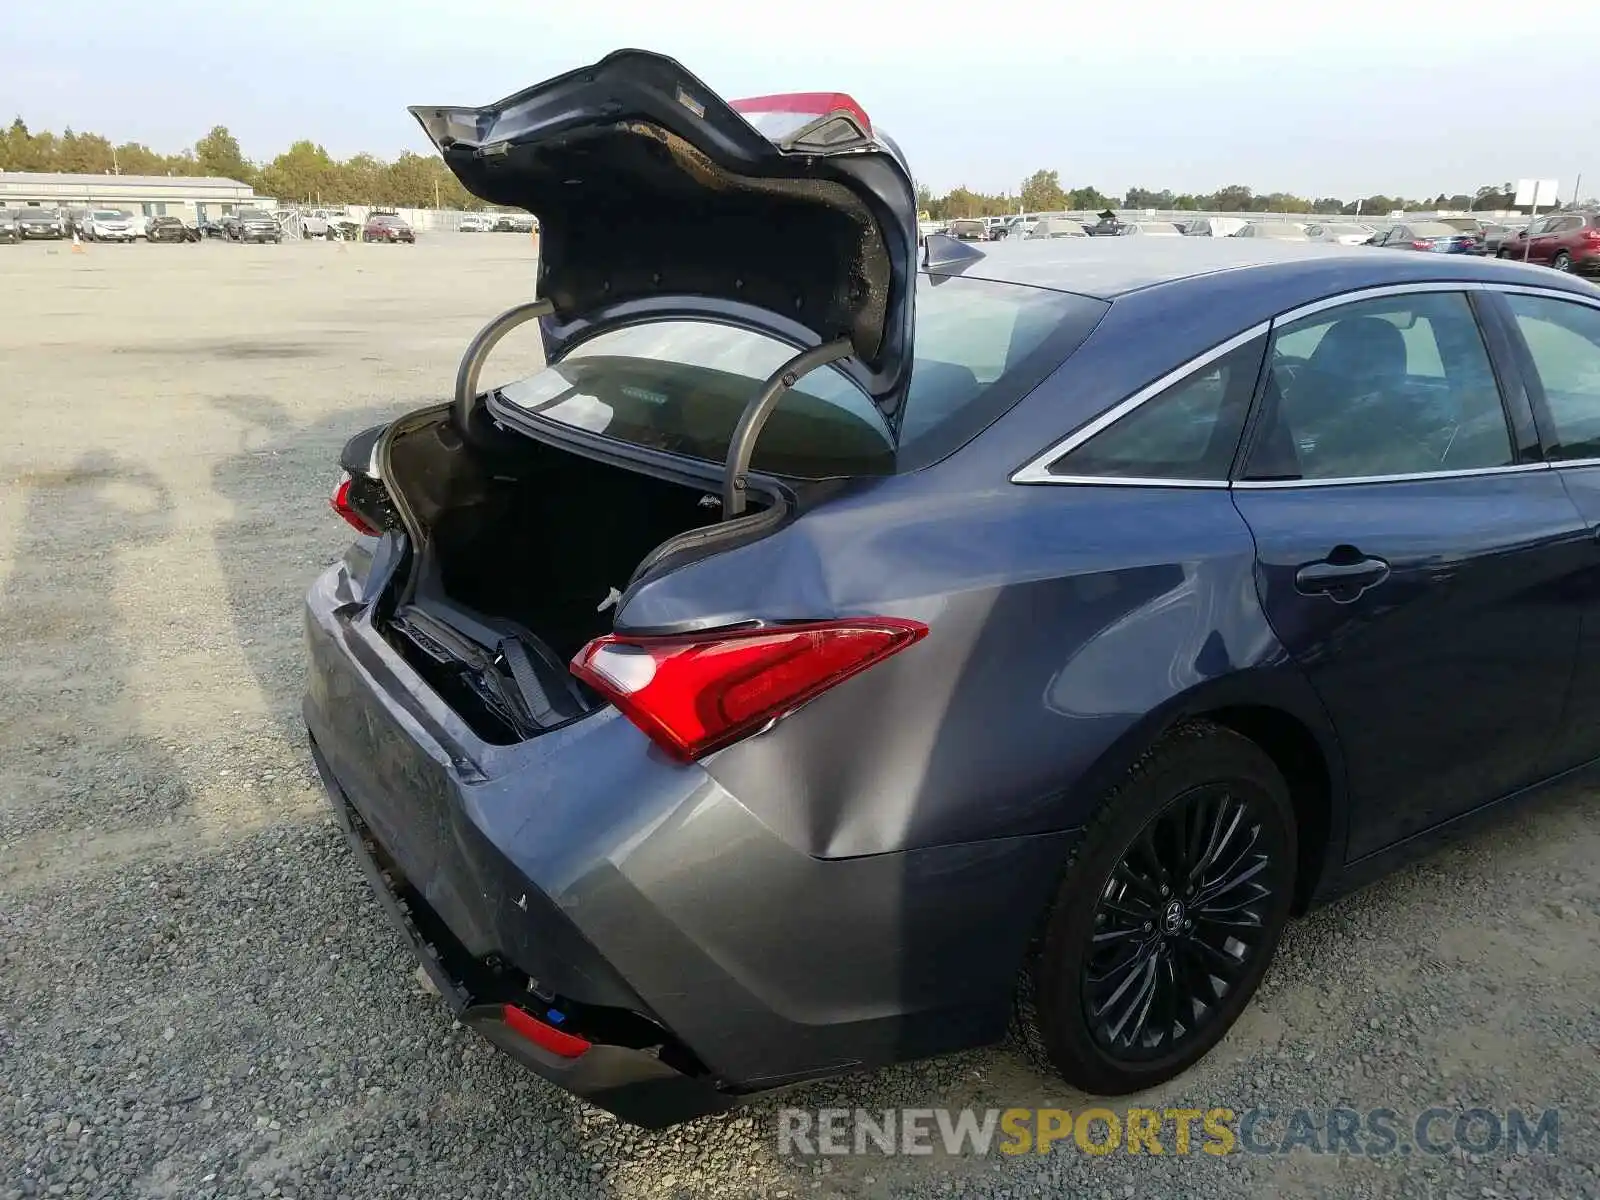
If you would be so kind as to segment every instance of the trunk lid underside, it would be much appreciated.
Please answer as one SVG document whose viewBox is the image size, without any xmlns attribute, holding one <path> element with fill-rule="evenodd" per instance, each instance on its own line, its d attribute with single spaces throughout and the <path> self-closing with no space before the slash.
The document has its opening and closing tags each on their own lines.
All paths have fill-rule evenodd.
<svg viewBox="0 0 1600 1200">
<path fill-rule="evenodd" d="M 592 66 L 560 76 L 483 108 L 417 107 L 411 109 L 467 190 L 493 204 L 525 208 L 540 223 L 540 292 L 555 308 L 541 323 L 550 360 L 601 326 L 661 316 L 705 316 L 749 325 L 802 349 L 847 337 L 852 354 L 839 364 L 891 419 L 898 410 L 909 378 L 917 237 L 914 186 L 898 152 L 869 133 L 841 149 L 782 149 L 675 61 L 653 53 L 623 49 Z"/>
</svg>

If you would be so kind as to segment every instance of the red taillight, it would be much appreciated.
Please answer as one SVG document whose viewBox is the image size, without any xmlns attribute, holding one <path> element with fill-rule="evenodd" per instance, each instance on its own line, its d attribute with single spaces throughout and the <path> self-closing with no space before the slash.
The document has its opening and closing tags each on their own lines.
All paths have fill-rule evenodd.
<svg viewBox="0 0 1600 1200">
<path fill-rule="evenodd" d="M 741 739 L 924 636 L 929 632 L 921 622 L 885 617 L 864 617 L 685 636 L 604 636 L 587 644 L 571 662 L 572 674 L 600 692 L 656 742 L 680 760 L 691 761 Z"/>
<path fill-rule="evenodd" d="M 848 94 L 836 92 L 814 92 L 770 95 L 731 101 L 729 106 L 770 140 L 782 146 L 821 152 L 836 147 L 852 147 L 873 138 L 872 124 L 864 109 Z"/>
<path fill-rule="evenodd" d="M 1581 240 L 1591 244 L 1596 243 L 1600 243 L 1600 227 L 1587 227 L 1581 231 Z"/>
<path fill-rule="evenodd" d="M 1413 249 L 1424 250 L 1431 249 L 1434 243 L 1431 239 L 1414 240 L 1411 244 Z"/>
<path fill-rule="evenodd" d="M 368 535 L 377 535 L 381 532 L 351 506 L 349 496 L 353 479 L 346 473 L 335 489 L 330 499 L 330 505 L 335 512 L 360 533 Z"/>
<path fill-rule="evenodd" d="M 593 1044 L 582 1038 L 565 1032 L 541 1021 L 514 1005 L 506 1004 L 502 1006 L 502 1016 L 506 1026 L 521 1037 L 560 1057 L 577 1058 L 589 1049 Z"/>
<path fill-rule="evenodd" d="M 837 92 L 810 92 L 772 95 L 734 100 L 728 106 L 744 115 L 769 112 L 779 112 L 805 115 L 816 118 L 839 110 L 853 117 L 865 132 L 871 132 L 871 123 L 864 109 L 848 94 Z"/>
</svg>

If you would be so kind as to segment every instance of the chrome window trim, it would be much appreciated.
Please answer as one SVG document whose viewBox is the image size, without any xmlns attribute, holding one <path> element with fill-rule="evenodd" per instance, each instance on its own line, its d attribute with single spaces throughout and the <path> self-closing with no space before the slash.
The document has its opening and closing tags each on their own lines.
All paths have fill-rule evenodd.
<svg viewBox="0 0 1600 1200">
<path fill-rule="evenodd" d="M 1485 285 L 1491 291 L 1534 296 L 1540 298 L 1568 301 L 1595 308 L 1600 308 L 1600 296 L 1530 284 L 1509 284 L 1494 283 Z"/>
<path fill-rule="evenodd" d="M 1083 425 L 1013 472 L 1009 482 L 1016 484 L 1063 484 L 1080 483 L 1090 479 L 1096 484 L 1130 486 L 1208 487 L 1227 486 L 1227 480 L 1158 480 L 1108 477 L 1073 477 L 1050 474 L 1049 464 L 1062 457 L 1182 379 L 1270 330 L 1271 321 L 1265 321 L 1213 347 L 1169 372 Z"/>
<path fill-rule="evenodd" d="M 1393 296 L 1428 293 L 1481 291 L 1492 285 L 1480 280 L 1461 280 L 1457 281 L 1431 281 L 1366 288 L 1323 298 L 1276 315 L 1270 323 L 1274 328 L 1329 309 L 1356 303 Z"/>
<path fill-rule="evenodd" d="M 1416 481 L 1420 482 L 1547 471 L 1559 465 L 1546 461 L 1480 468 L 1400 474 L 1329 478 L 1321 479 L 1234 481 L 1230 487 L 1239 490 L 1266 490 L 1346 486 L 1365 484 L 1385 484 Z"/>
<path fill-rule="evenodd" d="M 1579 303 L 1600 309 L 1600 297 L 1534 284 L 1504 283 L 1486 280 L 1431 281 L 1375 286 L 1326 297 L 1284 312 L 1241 333 L 1186 362 L 1049 447 L 1010 476 L 1010 483 L 1132 487 L 1276 489 L 1294 487 L 1346 486 L 1361 483 L 1460 478 L 1548 469 L 1554 466 L 1597 465 L 1600 459 L 1551 462 L 1415 474 L 1284 481 L 1240 481 L 1055 475 L 1049 472 L 1049 465 L 1190 374 L 1260 335 L 1268 334 L 1281 325 L 1334 308 L 1367 300 L 1408 294 L 1489 291 L 1524 294 Z"/>
<path fill-rule="evenodd" d="M 1227 489 L 1230 485 L 1228 480 L 1189 480 L 1149 477 L 1079 476 L 1053 475 L 1047 480 L 1013 480 L 1013 482 L 1048 482 L 1054 484 L 1068 484 L 1082 486 L 1158 488 L 1175 489 Z"/>
</svg>

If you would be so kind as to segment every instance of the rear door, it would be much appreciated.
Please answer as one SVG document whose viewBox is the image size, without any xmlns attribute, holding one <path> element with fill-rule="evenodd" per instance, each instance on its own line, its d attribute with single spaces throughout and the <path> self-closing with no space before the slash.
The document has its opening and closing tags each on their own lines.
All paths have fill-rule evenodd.
<svg viewBox="0 0 1600 1200">
<path fill-rule="evenodd" d="M 1555 230 L 1560 223 L 1560 218 L 1547 218 L 1536 223 L 1536 233 L 1531 226 L 1530 248 L 1528 256 L 1529 260 L 1544 265 L 1549 265 L 1559 247 L 1559 238 Z"/>
<path fill-rule="evenodd" d="M 1579 609 L 1563 590 L 1591 557 L 1584 526 L 1557 473 L 1542 462 L 1528 414 L 1507 407 L 1468 291 L 1419 284 L 1415 290 L 1387 289 L 1289 313 L 1274 324 L 1263 398 L 1234 496 L 1257 541 L 1259 597 L 1280 640 L 1304 669 L 1326 705 L 1344 750 L 1353 806 L 1347 854 L 1358 858 L 1538 779 L 1562 715 L 1578 637 Z"/>
<path fill-rule="evenodd" d="M 1569 594 L 1582 607 L 1582 637 L 1573 680 L 1572 697 L 1554 756 L 1557 770 L 1600 757 L 1600 583 L 1600 302 L 1577 295 L 1528 290 L 1489 294 L 1507 318 L 1515 352 L 1519 355 L 1534 411 L 1547 453 L 1577 506 L 1589 534 L 1588 567 L 1574 582 Z"/>
</svg>

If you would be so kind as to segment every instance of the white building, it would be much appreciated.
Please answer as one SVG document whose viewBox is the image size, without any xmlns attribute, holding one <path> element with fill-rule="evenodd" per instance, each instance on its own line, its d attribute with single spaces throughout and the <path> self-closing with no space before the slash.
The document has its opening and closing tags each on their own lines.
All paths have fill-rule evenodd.
<svg viewBox="0 0 1600 1200">
<path fill-rule="evenodd" d="M 250 186 L 234 180 L 217 177 L 116 175 L 16 172 L 0 171 L 0 208 L 46 207 L 67 208 L 114 208 L 145 216 L 172 215 L 191 223 L 206 216 L 217 217 L 238 208 L 263 203 Z"/>
</svg>

